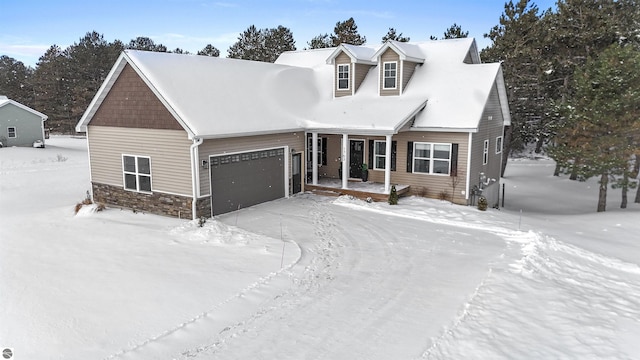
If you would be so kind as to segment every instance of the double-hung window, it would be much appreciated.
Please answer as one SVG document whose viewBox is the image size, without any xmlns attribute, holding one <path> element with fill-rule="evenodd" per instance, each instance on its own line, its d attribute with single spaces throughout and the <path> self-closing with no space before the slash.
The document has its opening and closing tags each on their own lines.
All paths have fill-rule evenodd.
<svg viewBox="0 0 640 360">
<path fill-rule="evenodd" d="M 386 146 L 386 142 L 384 141 L 380 141 L 376 140 L 374 143 L 374 154 L 373 159 L 374 165 L 374 169 L 385 169 Z"/>
<path fill-rule="evenodd" d="M 339 66 L 338 64 L 337 74 L 338 78 L 337 80 L 338 90 L 347 90 L 349 89 L 350 69 L 350 65 L 348 64 L 340 64 Z"/>
<path fill-rule="evenodd" d="M 16 128 L 14 127 L 8 127 L 7 130 L 8 134 L 8 138 L 16 138 L 17 136 Z"/>
<path fill-rule="evenodd" d="M 451 165 L 451 144 L 425 143 L 418 142 L 414 143 L 413 156 L 413 173 L 438 174 L 443 174 L 447 175 L 450 173 Z"/>
<path fill-rule="evenodd" d="M 495 151 L 497 155 L 498 154 L 502 153 L 503 145 L 503 138 L 502 136 L 498 136 L 496 139 L 496 147 Z"/>
<path fill-rule="evenodd" d="M 124 189 L 139 192 L 151 192 L 151 179 L 150 158 L 141 156 L 123 155 L 122 159 L 123 163 L 123 167 Z"/>
<path fill-rule="evenodd" d="M 384 68 L 383 73 L 383 89 L 395 89 L 397 86 L 397 62 L 385 62 L 383 65 Z"/>
</svg>

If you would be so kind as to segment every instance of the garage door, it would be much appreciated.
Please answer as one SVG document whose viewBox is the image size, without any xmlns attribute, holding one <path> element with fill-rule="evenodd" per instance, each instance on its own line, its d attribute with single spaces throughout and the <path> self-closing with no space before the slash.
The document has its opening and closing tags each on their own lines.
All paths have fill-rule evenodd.
<svg viewBox="0 0 640 360">
<path fill-rule="evenodd" d="M 285 167 L 284 148 L 249 152 L 238 154 L 211 157 L 210 162 L 212 197 L 212 207 L 213 215 L 218 215 L 250 206 L 280 198 L 285 196 Z"/>
</svg>

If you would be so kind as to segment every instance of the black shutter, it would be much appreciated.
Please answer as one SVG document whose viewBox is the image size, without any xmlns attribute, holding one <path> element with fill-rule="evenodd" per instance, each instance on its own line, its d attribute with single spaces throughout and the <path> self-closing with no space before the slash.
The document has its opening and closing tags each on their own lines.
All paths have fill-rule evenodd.
<svg viewBox="0 0 640 360">
<path fill-rule="evenodd" d="M 458 144 L 452 144 L 451 153 L 451 169 L 450 176 L 457 176 L 458 172 Z"/>
<path fill-rule="evenodd" d="M 321 159 L 321 165 L 327 165 L 327 138 L 325 137 L 322 138 Z"/>
<path fill-rule="evenodd" d="M 391 171 L 396 171 L 397 145 L 397 141 L 392 141 L 391 148 Z"/>
<path fill-rule="evenodd" d="M 369 150 L 368 159 L 369 163 L 368 166 L 369 169 L 374 169 L 374 140 L 369 140 Z"/>
<path fill-rule="evenodd" d="M 408 173 L 412 173 L 413 171 L 413 142 L 408 142 L 407 153 L 407 171 Z"/>
</svg>

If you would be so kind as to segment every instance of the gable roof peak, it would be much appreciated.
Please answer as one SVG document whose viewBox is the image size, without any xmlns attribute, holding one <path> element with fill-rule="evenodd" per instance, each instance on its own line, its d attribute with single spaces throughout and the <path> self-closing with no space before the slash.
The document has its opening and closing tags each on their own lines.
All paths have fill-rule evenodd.
<svg viewBox="0 0 640 360">
<path fill-rule="evenodd" d="M 383 53 L 389 49 L 391 49 L 399 55 L 401 60 L 405 61 L 409 61 L 417 63 L 424 63 L 425 59 L 425 55 L 418 45 L 410 43 L 404 42 L 400 42 L 393 40 L 387 40 L 373 56 L 373 58 L 377 61 Z"/>
<path fill-rule="evenodd" d="M 334 64 L 337 57 L 343 52 L 350 57 L 353 63 L 359 63 L 373 65 L 377 64 L 374 58 L 374 55 L 377 49 L 363 45 L 355 45 L 343 43 L 337 47 L 327 60 L 327 64 Z"/>
</svg>

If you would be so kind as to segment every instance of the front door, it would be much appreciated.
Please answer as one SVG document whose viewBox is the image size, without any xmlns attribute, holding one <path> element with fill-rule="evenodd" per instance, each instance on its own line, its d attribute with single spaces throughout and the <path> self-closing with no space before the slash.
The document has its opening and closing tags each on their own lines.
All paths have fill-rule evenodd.
<svg viewBox="0 0 640 360">
<path fill-rule="evenodd" d="M 362 166 L 364 158 L 364 140 L 350 140 L 350 169 L 349 178 L 361 178 L 362 174 Z"/>
<path fill-rule="evenodd" d="M 301 154 L 292 154 L 292 189 L 294 194 L 298 193 L 302 191 L 302 174 L 301 169 L 302 167 Z"/>
</svg>

